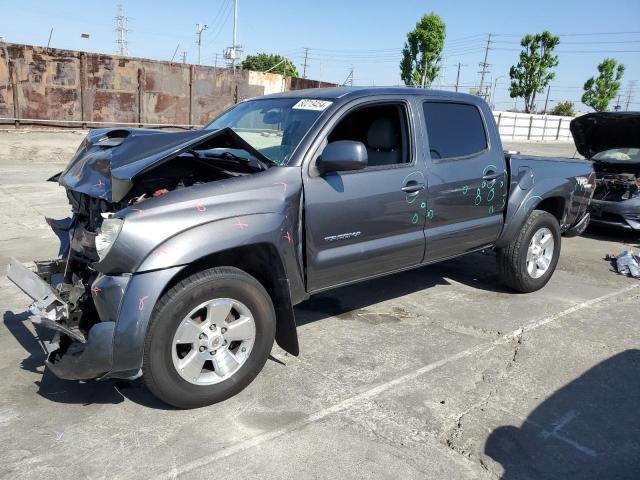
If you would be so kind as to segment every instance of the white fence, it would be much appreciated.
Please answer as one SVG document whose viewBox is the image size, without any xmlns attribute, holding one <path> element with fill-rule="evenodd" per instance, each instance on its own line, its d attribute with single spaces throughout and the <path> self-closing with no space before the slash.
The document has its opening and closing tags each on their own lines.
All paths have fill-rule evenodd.
<svg viewBox="0 0 640 480">
<path fill-rule="evenodd" d="M 498 126 L 499 132 L 502 139 L 551 141 L 549 140 L 572 141 L 572 136 L 569 129 L 570 121 L 575 117 L 519 113 L 503 111 L 493 111 L 494 118 Z"/>
</svg>

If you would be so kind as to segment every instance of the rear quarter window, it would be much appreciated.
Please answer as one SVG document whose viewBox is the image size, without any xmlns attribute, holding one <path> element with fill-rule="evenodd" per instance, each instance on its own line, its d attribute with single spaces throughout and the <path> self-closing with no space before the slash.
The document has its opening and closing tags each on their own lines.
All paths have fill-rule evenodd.
<svg viewBox="0 0 640 480">
<path fill-rule="evenodd" d="M 478 108 L 471 104 L 444 102 L 433 102 L 429 101 L 423 103 L 424 114 L 431 157 L 435 159 L 442 159 L 469 156 L 487 149 L 487 141 L 485 127 Z"/>
</svg>

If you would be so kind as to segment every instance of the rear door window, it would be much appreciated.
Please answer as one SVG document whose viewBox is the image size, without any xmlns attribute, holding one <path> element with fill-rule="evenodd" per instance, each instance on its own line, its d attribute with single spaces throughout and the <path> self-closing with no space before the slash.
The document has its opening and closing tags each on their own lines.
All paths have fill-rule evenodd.
<svg viewBox="0 0 640 480">
<path fill-rule="evenodd" d="M 431 157 L 435 159 L 443 159 L 469 156 L 484 151 L 487 147 L 486 133 L 483 121 L 478 108 L 471 104 L 429 101 L 423 103 L 424 113 Z"/>
</svg>

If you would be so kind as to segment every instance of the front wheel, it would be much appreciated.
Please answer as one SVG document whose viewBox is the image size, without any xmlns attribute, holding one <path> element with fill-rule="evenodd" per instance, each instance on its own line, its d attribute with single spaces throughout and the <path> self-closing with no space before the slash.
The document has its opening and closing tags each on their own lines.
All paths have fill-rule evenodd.
<svg viewBox="0 0 640 480">
<path fill-rule="evenodd" d="M 556 218 L 548 212 L 538 210 L 534 210 L 517 235 L 508 246 L 497 250 L 497 260 L 498 274 L 502 283 L 515 290 L 526 293 L 539 290 L 549 281 L 556 267 L 560 253 L 561 241 L 559 224 Z"/>
<path fill-rule="evenodd" d="M 241 391 L 254 379 L 264 366 L 274 342 L 276 320 L 272 301 L 263 286 L 253 277 L 238 269 L 230 267 L 219 267 L 197 273 L 179 282 L 160 299 L 154 310 L 145 341 L 143 368 L 143 380 L 152 393 L 167 403 L 180 408 L 195 408 L 223 401 Z"/>
</svg>

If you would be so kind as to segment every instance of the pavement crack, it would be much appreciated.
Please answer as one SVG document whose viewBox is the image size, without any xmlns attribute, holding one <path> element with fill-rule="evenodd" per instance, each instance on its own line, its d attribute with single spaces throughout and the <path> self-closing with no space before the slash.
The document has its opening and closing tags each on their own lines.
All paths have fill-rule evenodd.
<svg viewBox="0 0 640 480">
<path fill-rule="evenodd" d="M 507 368 L 513 367 L 517 360 L 518 355 L 521 345 L 522 347 L 523 339 L 524 329 L 522 326 L 514 336 L 513 341 L 513 353 Z"/>
</svg>

